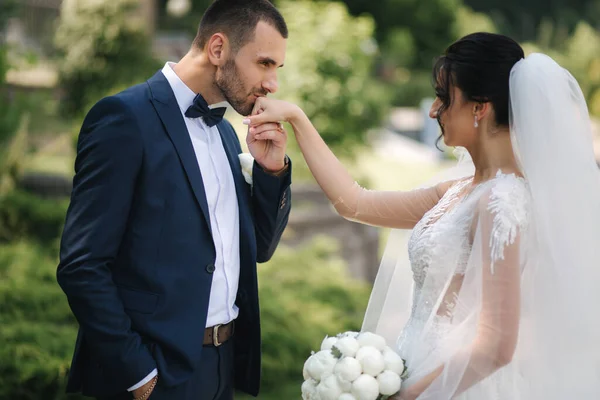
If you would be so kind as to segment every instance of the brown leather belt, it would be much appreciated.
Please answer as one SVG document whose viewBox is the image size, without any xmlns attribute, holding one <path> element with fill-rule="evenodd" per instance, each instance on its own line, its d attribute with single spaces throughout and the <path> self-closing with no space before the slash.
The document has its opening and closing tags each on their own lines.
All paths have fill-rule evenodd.
<svg viewBox="0 0 600 400">
<path fill-rule="evenodd" d="M 227 324 L 218 325 L 211 327 L 205 329 L 204 336 L 203 345 L 212 345 L 216 347 L 219 347 L 232 337 L 234 332 L 234 321 L 232 321 Z"/>
</svg>

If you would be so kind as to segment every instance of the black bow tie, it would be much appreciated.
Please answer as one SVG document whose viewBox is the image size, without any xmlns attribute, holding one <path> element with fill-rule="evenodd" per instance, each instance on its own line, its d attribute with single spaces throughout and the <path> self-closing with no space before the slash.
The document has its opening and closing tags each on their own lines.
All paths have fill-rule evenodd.
<svg viewBox="0 0 600 400">
<path fill-rule="evenodd" d="M 195 118 L 202 117 L 205 123 L 210 127 L 211 127 L 219 123 L 222 119 L 226 111 L 226 107 L 209 108 L 208 104 L 203 97 L 199 94 L 197 94 L 194 99 L 192 105 L 185 111 L 185 116 L 191 118 Z"/>
</svg>

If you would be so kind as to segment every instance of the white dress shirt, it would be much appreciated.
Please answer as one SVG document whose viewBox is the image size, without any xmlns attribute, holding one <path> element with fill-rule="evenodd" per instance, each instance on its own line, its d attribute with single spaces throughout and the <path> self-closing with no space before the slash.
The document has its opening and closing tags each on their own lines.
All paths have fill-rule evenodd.
<svg viewBox="0 0 600 400">
<path fill-rule="evenodd" d="M 162 71 L 173 91 L 186 125 L 201 172 L 208 205 L 212 235 L 216 251 L 215 270 L 213 274 L 206 327 L 210 327 L 220 324 L 225 324 L 237 318 L 239 310 L 235 304 L 239 281 L 240 266 L 239 245 L 239 212 L 235 185 L 229 162 L 217 126 L 208 127 L 201 118 L 189 118 L 184 115 L 196 95 L 177 75 L 172 68 L 175 63 L 167 62 Z M 157 373 L 156 368 L 145 379 L 127 390 L 133 391 L 151 380 Z"/>
</svg>

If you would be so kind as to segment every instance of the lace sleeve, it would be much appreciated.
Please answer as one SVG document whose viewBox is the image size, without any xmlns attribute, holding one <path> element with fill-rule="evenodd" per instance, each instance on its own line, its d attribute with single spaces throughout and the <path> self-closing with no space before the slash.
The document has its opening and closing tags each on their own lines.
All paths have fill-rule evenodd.
<svg viewBox="0 0 600 400">
<path fill-rule="evenodd" d="M 521 296 L 520 281 L 524 244 L 527 235 L 528 219 L 528 193 L 523 181 L 511 175 L 505 175 L 495 179 L 493 186 L 479 199 L 478 216 L 478 233 L 481 252 L 481 309 L 474 342 L 462 356 L 468 359 L 464 373 L 456 392 L 461 393 L 510 363 L 516 348 L 520 322 L 520 300 Z"/>
<path fill-rule="evenodd" d="M 331 201 L 337 212 L 346 219 L 380 227 L 403 228 L 408 229 L 413 228 L 426 212 L 435 206 L 451 185 L 451 182 L 446 182 L 427 188 L 408 191 L 375 191 L 366 189 L 355 183 L 341 195 Z"/>
<path fill-rule="evenodd" d="M 292 126 L 299 146 L 309 168 L 317 182 L 336 209 L 338 213 L 347 219 L 376 226 L 408 229 L 413 228 L 423 215 L 437 203 L 453 182 L 446 182 L 430 188 L 405 192 L 395 191 L 376 191 L 366 190 L 357 184 L 346 169 L 323 140 L 307 117 L 293 121 Z"/>
</svg>

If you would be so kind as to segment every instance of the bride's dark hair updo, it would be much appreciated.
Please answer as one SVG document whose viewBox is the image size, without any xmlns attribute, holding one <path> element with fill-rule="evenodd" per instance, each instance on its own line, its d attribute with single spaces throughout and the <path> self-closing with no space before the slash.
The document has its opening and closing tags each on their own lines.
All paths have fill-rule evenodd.
<svg viewBox="0 0 600 400">
<path fill-rule="evenodd" d="M 512 39 L 503 35 L 488 33 L 473 33 L 460 39 L 448 47 L 443 55 L 437 59 L 433 71 L 433 77 L 436 94 L 443 104 L 438 112 L 438 120 L 440 114 L 452 104 L 452 87 L 455 86 L 462 90 L 466 100 L 478 102 L 491 102 L 494 108 L 496 124 L 505 126 L 509 124 L 509 82 L 510 72 L 515 63 L 524 58 L 524 52 L 520 45 Z"/>
</svg>

